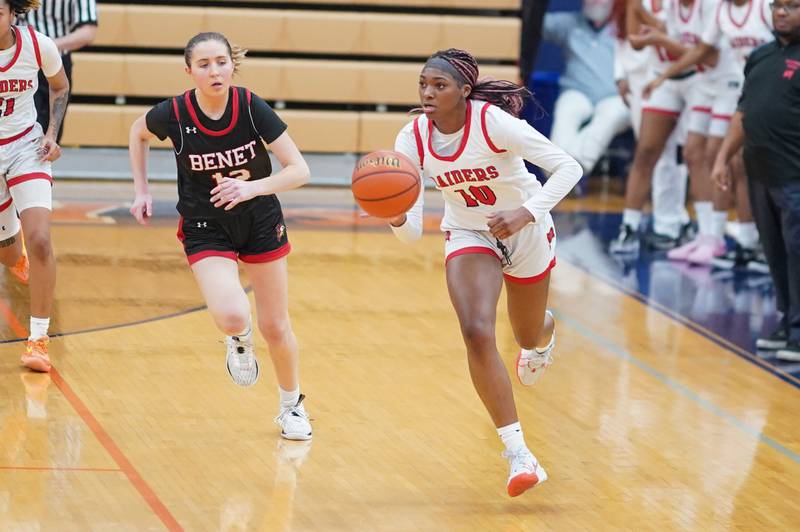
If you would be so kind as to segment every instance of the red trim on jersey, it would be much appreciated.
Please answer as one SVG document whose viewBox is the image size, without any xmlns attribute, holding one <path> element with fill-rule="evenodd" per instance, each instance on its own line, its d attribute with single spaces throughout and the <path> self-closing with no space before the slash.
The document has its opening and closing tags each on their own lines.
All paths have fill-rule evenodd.
<svg viewBox="0 0 800 532">
<path fill-rule="evenodd" d="M 488 103 L 483 106 L 481 113 L 481 126 L 484 137 L 489 147 L 493 152 L 498 153 L 505 153 L 507 150 L 497 148 L 491 140 L 489 136 L 487 127 L 486 122 L 486 116 L 487 110 L 492 105 Z"/>
<path fill-rule="evenodd" d="M 183 216 L 180 216 L 179 219 L 178 226 L 178 230 L 176 234 L 176 235 L 180 242 L 183 242 L 185 239 L 185 235 L 183 231 L 182 227 L 184 220 Z"/>
<path fill-rule="evenodd" d="M 500 260 L 496 252 L 495 252 L 490 248 L 482 246 L 470 246 L 456 250 L 451 253 L 446 257 L 445 262 L 446 263 L 450 260 L 460 255 L 469 254 L 485 254 L 490 255 Z"/>
<path fill-rule="evenodd" d="M 187 255 L 187 259 L 190 266 L 201 260 L 212 256 L 226 258 L 234 261 L 235 263 L 237 260 L 236 253 L 232 251 L 204 250 L 191 255 Z"/>
<path fill-rule="evenodd" d="M 17 140 L 23 137 L 29 133 L 33 129 L 34 125 L 31 125 L 20 133 L 17 134 L 11 137 L 3 138 L 5 139 L 0 139 L 0 146 L 8 144 Z"/>
<path fill-rule="evenodd" d="M 177 121 L 180 122 L 179 109 L 177 101 L 177 98 L 172 98 L 172 105 L 175 115 Z"/>
<path fill-rule="evenodd" d="M 1 205 L 0 206 L 0 212 L 2 212 L 6 210 L 13 202 L 13 198 L 9 197 L 9 199 Z"/>
<path fill-rule="evenodd" d="M 665 115 L 676 117 L 680 116 L 680 112 L 666 109 L 655 108 L 649 107 L 642 108 L 642 112 L 650 112 Z"/>
<path fill-rule="evenodd" d="M 752 11 L 753 6 L 756 0 L 750 0 L 748 4 L 748 9 L 744 19 L 741 23 L 735 21 L 732 15 L 732 11 L 733 3 L 732 1 L 728 3 L 728 12 L 729 18 L 732 23 L 735 27 L 740 28 L 744 27 L 747 22 Z"/>
<path fill-rule="evenodd" d="M 22 39 L 21 34 L 19 30 L 15 25 L 13 28 L 15 33 L 16 41 L 16 49 L 14 55 L 8 64 L 4 66 L 0 66 L 0 72 L 6 72 L 14 65 L 21 53 L 22 47 Z"/>
<path fill-rule="evenodd" d="M 451 162 L 455 161 L 463 152 L 468 141 L 471 125 L 472 104 L 471 100 L 467 99 L 466 119 L 465 122 L 464 131 L 459 149 L 452 156 L 441 156 L 436 153 L 432 145 L 433 129 L 434 125 L 432 120 L 428 119 L 428 151 L 437 159 L 442 161 Z"/>
<path fill-rule="evenodd" d="M 279 259 L 289 254 L 291 250 L 291 246 L 289 242 L 276 249 L 268 252 L 251 255 L 244 255 L 240 254 L 239 258 L 242 262 L 254 264 L 255 263 L 268 263 Z"/>
<path fill-rule="evenodd" d="M 710 107 L 696 106 L 691 108 L 692 111 L 695 111 L 706 114 L 711 113 L 712 109 Z"/>
<path fill-rule="evenodd" d="M 650 5 L 651 3 L 651 11 L 653 14 L 657 14 L 660 12 L 663 7 L 663 5 L 656 6 L 656 0 L 651 0 Z"/>
<path fill-rule="evenodd" d="M 722 120 L 726 121 L 730 121 L 732 119 L 732 115 L 728 115 L 712 114 L 712 119 Z"/>
<path fill-rule="evenodd" d="M 763 7 L 765 3 L 765 0 L 762 0 L 761 8 L 759 10 L 760 16 L 762 20 L 762 21 L 769 29 L 770 25 L 769 23 L 766 19 L 764 13 L 764 9 Z"/>
<path fill-rule="evenodd" d="M 678 0 L 677 11 L 678 9 L 678 14 L 680 19 L 683 23 L 687 23 L 691 20 L 694 10 L 696 6 L 700 0 L 693 0 L 692 4 L 689 8 L 688 14 L 686 18 L 683 17 L 682 3 Z"/>
<path fill-rule="evenodd" d="M 42 63 L 39 45 L 38 43 L 38 39 L 35 34 L 35 31 L 32 26 L 28 26 L 28 28 L 32 41 L 37 62 L 39 69 L 43 68 L 42 67 Z"/>
<path fill-rule="evenodd" d="M 416 142 L 418 154 L 420 159 L 420 167 L 422 167 L 424 162 L 424 150 L 418 123 L 420 117 L 416 117 L 413 123 L 414 134 Z"/>
<path fill-rule="evenodd" d="M 212 136 L 218 137 L 226 135 L 232 131 L 238 121 L 239 109 L 239 102 L 238 91 L 236 87 L 232 87 L 232 94 L 233 102 L 231 122 L 224 130 L 214 131 L 206 128 L 201 124 L 191 100 L 190 91 L 187 91 L 184 95 L 185 102 L 191 118 L 196 126 L 205 134 Z"/>
<path fill-rule="evenodd" d="M 506 280 L 519 284 L 531 284 L 536 283 L 540 281 L 555 267 L 556 263 L 556 258 L 554 257 L 549 264 L 545 270 L 541 273 L 537 275 L 530 277 L 521 278 L 519 277 L 515 277 L 505 273 L 503 275 Z"/>
<path fill-rule="evenodd" d="M 41 172 L 37 172 L 33 173 L 23 174 L 7 179 L 7 185 L 9 188 L 16 185 L 20 184 L 24 182 L 36 179 L 44 179 L 48 181 L 52 184 L 52 178 L 49 174 Z"/>
<path fill-rule="evenodd" d="M 251 103 L 251 99 L 252 95 L 250 90 L 249 89 L 245 89 L 246 93 L 246 98 L 249 106 Z"/>
</svg>

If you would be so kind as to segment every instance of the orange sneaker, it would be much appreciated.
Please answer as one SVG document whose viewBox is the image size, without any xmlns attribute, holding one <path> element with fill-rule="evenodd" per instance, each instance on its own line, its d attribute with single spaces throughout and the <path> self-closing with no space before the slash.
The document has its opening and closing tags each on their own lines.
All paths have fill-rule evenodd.
<svg viewBox="0 0 800 532">
<path fill-rule="evenodd" d="M 48 349 L 49 337 L 45 336 L 38 339 L 26 341 L 26 352 L 21 357 L 22 364 L 32 370 L 40 372 L 49 372 L 51 368 L 51 363 L 48 354 Z"/>
<path fill-rule="evenodd" d="M 23 252 L 20 258 L 14 266 L 9 269 L 13 275 L 17 277 L 21 283 L 27 285 L 29 281 L 29 262 L 28 258 L 27 253 L 23 246 Z"/>
</svg>

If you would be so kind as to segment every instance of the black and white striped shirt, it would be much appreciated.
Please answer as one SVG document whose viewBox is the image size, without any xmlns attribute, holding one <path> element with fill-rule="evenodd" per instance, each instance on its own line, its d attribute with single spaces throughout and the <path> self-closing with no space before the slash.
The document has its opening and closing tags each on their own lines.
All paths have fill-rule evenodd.
<svg viewBox="0 0 800 532">
<path fill-rule="evenodd" d="M 80 26 L 87 24 L 97 25 L 97 9 L 95 0 L 42 0 L 41 6 L 37 9 L 20 18 L 31 25 L 38 31 L 54 39 L 60 38 L 70 33 Z"/>
</svg>

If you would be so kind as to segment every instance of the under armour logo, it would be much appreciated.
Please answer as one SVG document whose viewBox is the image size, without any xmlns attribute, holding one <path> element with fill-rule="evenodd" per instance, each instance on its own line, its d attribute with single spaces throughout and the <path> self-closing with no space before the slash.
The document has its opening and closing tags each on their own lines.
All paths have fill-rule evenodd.
<svg viewBox="0 0 800 532">
<path fill-rule="evenodd" d="M 197 128 L 195 127 L 190 127 L 186 126 L 185 129 L 187 134 L 192 133 L 197 133 Z"/>
<path fill-rule="evenodd" d="M 196 224 L 197 228 L 207 228 L 207 222 L 203 221 L 204 222 L 197 221 Z"/>
</svg>

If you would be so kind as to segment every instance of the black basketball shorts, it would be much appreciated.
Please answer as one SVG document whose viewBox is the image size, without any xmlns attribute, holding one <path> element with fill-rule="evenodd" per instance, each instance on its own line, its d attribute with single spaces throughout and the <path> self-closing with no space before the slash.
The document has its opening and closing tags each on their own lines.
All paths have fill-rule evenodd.
<svg viewBox="0 0 800 532">
<path fill-rule="evenodd" d="M 218 256 L 250 263 L 262 263 L 274 261 L 287 255 L 291 249 L 281 209 L 252 208 L 241 214 L 215 218 L 180 218 L 177 236 L 182 243 L 190 265 L 208 256 Z"/>
</svg>

